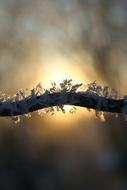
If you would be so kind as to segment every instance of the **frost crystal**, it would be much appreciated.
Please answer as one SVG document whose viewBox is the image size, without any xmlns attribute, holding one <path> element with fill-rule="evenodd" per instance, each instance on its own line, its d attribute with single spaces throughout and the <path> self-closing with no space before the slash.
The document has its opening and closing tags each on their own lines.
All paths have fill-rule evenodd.
<svg viewBox="0 0 127 190">
<path fill-rule="evenodd" d="M 96 111 L 96 116 L 99 120 L 100 118 L 100 121 L 105 122 L 105 116 L 104 112 L 100 111 Z"/>
<path fill-rule="evenodd" d="M 32 117 L 31 116 L 28 109 L 27 100 L 31 100 L 34 99 L 34 103 L 31 101 L 31 105 L 33 105 L 37 103 L 41 104 L 41 102 L 38 102 L 38 98 L 36 97 L 43 95 L 43 101 L 46 102 L 49 100 L 49 95 L 53 93 L 62 92 L 60 97 L 59 104 L 61 104 L 54 107 L 50 107 L 42 109 L 37 111 L 37 113 L 41 116 L 48 113 L 52 116 L 55 112 L 55 110 L 57 111 L 61 111 L 65 114 L 65 109 L 63 104 L 62 106 L 62 99 L 66 97 L 66 93 L 68 92 L 72 93 L 79 92 L 85 93 L 87 95 L 91 97 L 96 95 L 97 101 L 98 101 L 95 112 L 96 112 L 96 117 L 101 119 L 101 121 L 105 121 L 105 113 L 101 111 L 102 101 L 103 100 L 99 97 L 104 97 L 103 102 L 103 106 L 107 107 L 107 99 L 109 98 L 118 100 L 116 99 L 120 98 L 116 90 L 107 86 L 103 86 L 97 85 L 96 81 L 93 82 L 88 84 L 81 84 L 83 83 L 77 84 L 73 84 L 72 79 L 65 79 L 58 85 L 54 82 L 51 83 L 51 88 L 47 89 L 43 88 L 43 86 L 39 82 L 36 87 L 26 92 L 21 89 L 12 97 L 6 95 L 2 93 L 0 93 L 0 101 L 1 103 L 5 102 L 10 103 L 8 102 L 13 102 L 22 101 L 21 108 L 22 112 L 28 114 L 23 114 L 28 118 Z M 125 104 L 123 108 L 121 112 L 127 115 L 127 95 L 123 97 Z M 17 109 L 17 104 L 14 104 L 14 106 L 9 106 L 13 104 L 7 104 L 12 112 L 12 116 L 14 111 L 12 111 Z M 17 123 L 21 120 L 19 116 L 13 116 L 11 117 L 15 123 Z M 73 106 L 69 111 L 71 113 L 75 113 L 77 108 Z M 87 108 L 85 108 L 89 111 L 91 109 Z"/>
<path fill-rule="evenodd" d="M 56 88 L 56 83 L 54 82 L 51 83 L 52 86 L 49 90 L 51 93 L 56 92 L 57 86 Z"/>
<path fill-rule="evenodd" d="M 20 116 L 12 116 L 11 119 L 15 122 L 13 123 L 17 123 L 16 124 L 20 122 Z"/>
<path fill-rule="evenodd" d="M 44 90 L 41 84 L 42 83 L 38 83 L 38 84 L 35 89 L 36 91 L 36 95 L 42 95 L 44 92 Z"/>
<path fill-rule="evenodd" d="M 76 113 L 76 109 L 77 110 L 75 106 L 74 106 L 68 111 L 72 114 Z"/>
<path fill-rule="evenodd" d="M 72 79 L 67 80 L 69 79 L 65 79 L 65 81 L 64 79 L 62 83 L 60 83 L 61 90 L 66 91 L 70 91 L 70 90 L 72 87 Z"/>
<path fill-rule="evenodd" d="M 101 96 L 107 98 L 118 99 L 118 94 L 116 90 L 107 86 L 101 86 L 96 84 L 96 81 L 94 81 L 94 82 L 87 85 L 88 87 L 86 91 L 90 93 L 93 93 L 99 95 L 97 96 Z"/>
<path fill-rule="evenodd" d="M 103 96 L 107 98 L 109 97 L 110 89 L 108 86 L 104 86 L 106 87 L 103 87 Z"/>
</svg>

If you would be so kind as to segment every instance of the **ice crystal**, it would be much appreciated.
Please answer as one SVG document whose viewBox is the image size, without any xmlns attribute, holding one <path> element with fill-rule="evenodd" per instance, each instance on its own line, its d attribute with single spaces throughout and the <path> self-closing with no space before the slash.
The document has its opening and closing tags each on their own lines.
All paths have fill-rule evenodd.
<svg viewBox="0 0 127 190">
<path fill-rule="evenodd" d="M 16 124 L 20 122 L 20 116 L 11 116 L 11 118 L 14 122 Z"/>
<path fill-rule="evenodd" d="M 15 100 L 21 100 L 25 98 L 25 93 L 21 88 L 15 95 Z"/>
<path fill-rule="evenodd" d="M 103 96 L 107 98 L 109 97 L 110 92 L 110 88 L 108 86 L 104 86 L 103 89 Z"/>
<path fill-rule="evenodd" d="M 6 95 L 2 94 L 0 96 L 0 101 L 2 102 L 6 101 L 5 96 Z"/>
<path fill-rule="evenodd" d="M 84 92 L 89 94 L 87 95 L 96 95 L 96 96 L 98 99 L 98 104 L 97 104 L 95 112 L 96 112 L 96 117 L 101 119 L 103 122 L 105 119 L 105 113 L 101 111 L 102 102 L 100 101 L 103 100 L 99 97 L 104 97 L 103 104 L 106 108 L 107 101 L 105 101 L 109 98 L 114 99 L 118 99 L 120 98 L 116 90 L 107 86 L 103 86 L 97 85 L 96 81 L 93 82 L 88 84 L 81 84 L 83 83 L 77 84 L 73 84 L 73 83 L 72 79 L 65 79 L 58 85 L 54 82 L 51 83 L 51 87 L 49 89 L 45 89 L 41 84 L 42 83 L 38 83 L 36 87 L 30 90 L 26 89 L 26 91 L 25 91 L 21 89 L 13 96 L 11 97 L 3 93 L 0 93 L 0 102 L 10 102 L 25 100 L 23 101 L 22 102 L 22 108 L 24 113 L 30 112 L 27 109 L 27 104 L 26 99 L 30 99 L 34 98 L 35 102 L 37 100 L 37 96 L 43 95 L 43 99 L 46 103 L 47 100 L 48 102 L 49 94 L 60 92 L 62 92 L 61 97 L 61 99 L 65 98 L 66 91 L 67 92 L 73 93 L 78 92 Z M 37 113 L 41 116 L 42 116 L 48 113 L 51 115 L 52 115 L 55 113 L 55 109 L 57 111 L 63 111 L 61 112 L 65 113 L 64 105 L 62 105 L 62 101 L 59 103 L 61 104 L 54 107 L 51 107 L 38 110 Z M 122 114 L 123 112 L 126 116 L 127 114 L 127 96 L 125 96 L 123 97 L 125 104 L 125 105 L 122 110 Z M 12 116 L 13 121 L 16 123 L 20 121 L 20 117 L 18 116 Z M 71 114 L 76 112 L 76 107 L 73 106 L 69 111 Z M 28 118 L 32 117 L 31 116 L 31 114 L 29 113 L 27 114 L 23 114 Z M 86 108 L 89 111 L 92 109 Z M 116 114 L 116 118 L 117 116 L 119 114 Z"/>
<path fill-rule="evenodd" d="M 100 111 L 101 109 L 101 101 L 98 101 L 98 102 L 95 112 L 97 118 L 100 119 L 103 123 L 105 121 L 105 117 L 104 112 Z"/>
<path fill-rule="evenodd" d="M 36 93 L 36 95 L 42 95 L 44 93 L 44 89 L 42 85 L 40 84 L 42 83 L 38 83 L 35 89 Z"/>
<path fill-rule="evenodd" d="M 111 91 L 111 98 L 113 99 L 117 99 L 118 98 L 118 94 L 116 90 L 112 88 Z"/>
<path fill-rule="evenodd" d="M 25 115 L 28 119 L 31 118 L 31 113 L 27 113 L 29 114 L 24 114 L 24 117 Z"/>
<path fill-rule="evenodd" d="M 37 90 L 33 89 L 31 91 L 31 97 L 36 97 L 36 91 Z"/>
<path fill-rule="evenodd" d="M 76 92 L 79 88 L 80 87 L 82 86 L 82 82 L 81 84 L 72 85 L 70 91 L 72 92 Z"/>
<path fill-rule="evenodd" d="M 87 91 L 91 93 L 96 93 L 96 90 L 97 86 L 95 81 L 92 83 L 88 84 L 88 88 Z"/>
<path fill-rule="evenodd" d="M 105 122 L 105 113 L 101 111 L 96 111 L 95 114 L 96 112 L 96 116 L 99 120 L 100 118 L 100 121 Z"/>
<path fill-rule="evenodd" d="M 72 114 L 76 113 L 77 108 L 74 106 L 68 111 Z"/>
<path fill-rule="evenodd" d="M 65 113 L 64 105 L 59 105 L 60 110 L 64 113 Z"/>
<path fill-rule="evenodd" d="M 41 109 L 37 111 L 38 115 L 42 117 L 49 112 L 49 109 L 47 108 L 43 109 Z"/>
<path fill-rule="evenodd" d="M 91 109 L 89 108 L 85 108 L 90 112 L 91 112 Z"/>
<path fill-rule="evenodd" d="M 57 88 L 56 84 L 57 83 L 53 82 L 51 83 L 52 87 L 49 89 L 50 93 L 56 92 Z"/>
<path fill-rule="evenodd" d="M 86 86 L 88 87 L 86 91 L 90 93 L 93 93 L 99 96 L 101 96 L 107 98 L 118 99 L 118 94 L 116 90 L 112 88 L 111 88 L 108 86 L 103 86 L 97 85 L 96 81 L 92 82 L 94 83 L 90 83 Z"/>
<path fill-rule="evenodd" d="M 67 80 L 69 79 L 65 79 L 65 81 L 64 79 L 62 83 L 60 83 L 61 90 L 64 91 L 70 91 L 70 90 L 72 87 L 72 79 Z"/>
</svg>

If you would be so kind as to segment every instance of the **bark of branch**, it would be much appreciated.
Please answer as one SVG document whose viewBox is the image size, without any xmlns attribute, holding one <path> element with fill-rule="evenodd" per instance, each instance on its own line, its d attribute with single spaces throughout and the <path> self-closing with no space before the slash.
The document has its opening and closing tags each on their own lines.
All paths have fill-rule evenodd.
<svg viewBox="0 0 127 190">
<path fill-rule="evenodd" d="M 67 105 L 72 105 L 77 106 L 84 107 L 97 110 L 100 111 L 116 113 L 122 113 L 126 114 L 127 112 L 127 101 L 126 103 L 125 99 L 113 100 L 115 99 L 110 99 L 96 95 L 96 94 L 85 92 L 56 92 L 54 93 L 45 93 L 42 95 L 38 96 L 28 97 L 22 100 L 20 100 L 13 102 L 9 101 L 3 102 L 0 103 L 0 116 L 15 116 L 29 113 L 37 110 L 54 106 Z"/>
</svg>

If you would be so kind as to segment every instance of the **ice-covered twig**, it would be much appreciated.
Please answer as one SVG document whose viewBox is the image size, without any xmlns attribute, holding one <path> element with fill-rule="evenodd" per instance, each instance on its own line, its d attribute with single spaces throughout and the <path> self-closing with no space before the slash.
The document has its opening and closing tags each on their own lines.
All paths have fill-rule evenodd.
<svg viewBox="0 0 127 190">
<path fill-rule="evenodd" d="M 25 115 L 29 116 L 29 113 L 43 109 L 47 112 L 51 112 L 54 110 L 53 107 L 55 105 L 58 111 L 60 109 L 63 113 L 64 111 L 64 105 L 70 105 L 83 107 L 89 109 L 93 109 L 97 112 L 101 111 L 105 112 L 120 113 L 127 114 L 127 100 L 126 96 L 122 98 L 118 97 L 117 92 L 108 87 L 100 86 L 98 86 L 95 82 L 88 84 L 87 85 L 87 90 L 85 85 L 85 91 L 82 84 L 77 84 L 73 85 L 72 80 L 68 80 L 66 79 L 58 86 L 56 86 L 56 82 L 52 83 L 52 87 L 48 90 L 46 90 L 42 87 L 40 83 L 39 83 L 35 89 L 31 90 L 31 94 L 27 97 L 22 90 L 19 91 L 15 98 L 11 99 L 5 97 L 4 99 L 3 95 L 2 93 L 0 100 L 0 116 L 10 116 L 13 118 L 20 115 Z M 81 88 L 80 90 L 78 89 Z"/>
<path fill-rule="evenodd" d="M 97 110 L 98 111 L 110 112 L 117 113 L 122 113 L 127 114 L 127 102 L 123 99 L 116 100 L 114 99 L 102 97 L 97 95 L 97 94 L 86 92 L 68 92 L 62 91 L 64 92 L 60 92 L 48 93 L 46 92 L 43 94 L 42 95 L 33 97 L 33 96 L 27 98 L 21 99 L 23 100 L 18 100 L 14 102 L 9 101 L 1 102 L 0 105 L 0 116 L 15 116 L 24 114 L 28 114 L 30 112 L 36 111 L 40 109 L 56 106 L 65 105 L 72 105 L 77 106 L 84 107 Z M 100 103 L 101 101 L 101 105 Z M 98 105 L 99 103 L 99 107 Z"/>
</svg>

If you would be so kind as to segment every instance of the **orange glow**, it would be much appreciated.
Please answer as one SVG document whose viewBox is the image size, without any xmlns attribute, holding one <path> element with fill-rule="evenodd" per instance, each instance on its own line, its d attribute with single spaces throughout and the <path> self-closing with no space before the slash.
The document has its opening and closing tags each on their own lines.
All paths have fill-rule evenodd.
<svg viewBox="0 0 127 190">
<path fill-rule="evenodd" d="M 69 59 L 65 57 L 58 54 L 56 54 L 50 57 L 48 55 L 44 60 L 44 65 L 42 62 L 42 75 L 40 78 L 40 79 L 46 88 L 50 88 L 51 86 L 51 82 L 55 81 L 58 86 L 63 80 L 64 79 L 72 79 L 73 81 L 73 83 L 83 83 L 88 82 L 90 81 L 88 76 L 88 69 L 86 73 L 85 74 L 85 69 L 83 68 L 83 64 L 78 64 L 73 62 L 71 63 Z M 86 74 L 87 72 L 87 76 Z"/>
<path fill-rule="evenodd" d="M 70 61 L 67 58 L 59 55 L 52 57 L 53 56 L 49 57 L 47 55 L 44 61 L 44 65 L 42 62 L 42 76 L 40 76 L 40 81 L 42 81 L 43 86 L 45 89 L 49 89 L 51 86 L 51 82 L 56 82 L 57 86 L 58 85 L 65 79 L 72 79 L 72 80 L 74 84 L 81 83 L 85 84 L 86 83 L 90 82 L 90 80 L 87 74 L 90 73 L 90 68 L 93 68 L 89 66 L 88 67 L 87 69 L 84 69 L 82 63 L 81 65 L 72 63 L 71 65 Z M 79 121 L 81 118 L 86 119 L 93 117 L 93 114 L 89 113 L 85 108 L 77 108 L 77 112 L 74 114 L 70 114 L 69 111 L 72 106 L 68 105 L 65 105 L 64 108 L 66 112 L 64 115 L 61 111 L 55 111 L 55 114 L 52 116 L 47 116 L 45 117 L 46 121 L 47 122 L 52 124 L 52 122 L 55 123 L 65 126 L 65 125 L 69 125 Z M 85 74 L 86 72 L 86 76 Z"/>
</svg>

